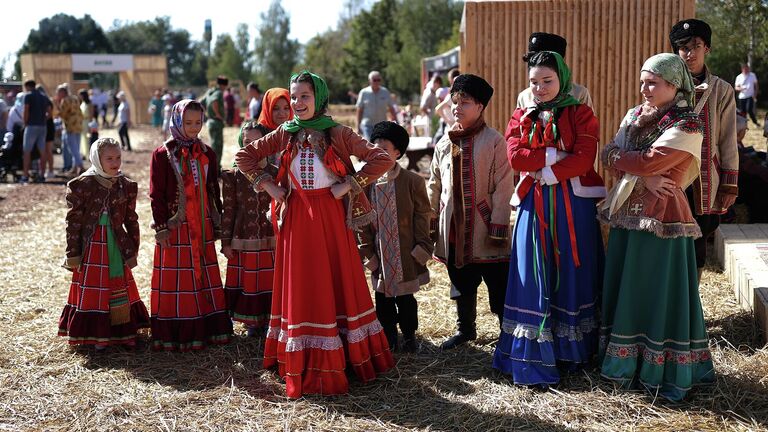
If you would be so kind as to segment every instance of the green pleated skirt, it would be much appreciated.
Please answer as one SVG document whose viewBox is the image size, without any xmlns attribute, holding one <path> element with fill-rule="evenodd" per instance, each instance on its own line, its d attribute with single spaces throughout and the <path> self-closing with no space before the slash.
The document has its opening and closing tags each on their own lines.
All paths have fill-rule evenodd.
<svg viewBox="0 0 768 432">
<path fill-rule="evenodd" d="M 689 237 L 660 238 L 648 232 L 622 229 L 611 229 L 606 259 L 602 306 L 603 319 L 600 336 L 601 374 L 628 389 L 640 385 L 673 401 L 680 401 L 694 385 L 714 382 L 714 371 L 698 288 L 697 271 L 693 239 Z"/>
</svg>

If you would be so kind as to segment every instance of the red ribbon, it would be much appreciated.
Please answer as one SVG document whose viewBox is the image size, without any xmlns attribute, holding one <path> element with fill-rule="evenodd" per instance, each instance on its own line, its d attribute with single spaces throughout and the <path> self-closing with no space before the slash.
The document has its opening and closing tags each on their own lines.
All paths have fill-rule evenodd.
<svg viewBox="0 0 768 432">
<path fill-rule="evenodd" d="M 205 250 L 205 229 L 204 224 L 208 210 L 206 204 L 208 199 L 206 183 L 206 175 L 204 168 L 209 162 L 200 144 L 196 143 L 189 147 L 180 148 L 181 160 L 181 171 L 184 184 L 184 191 L 186 199 L 186 217 L 191 246 L 194 275 L 198 283 L 202 283 L 202 256 Z M 199 186 L 196 187 L 191 167 L 192 161 L 198 161 Z"/>
</svg>

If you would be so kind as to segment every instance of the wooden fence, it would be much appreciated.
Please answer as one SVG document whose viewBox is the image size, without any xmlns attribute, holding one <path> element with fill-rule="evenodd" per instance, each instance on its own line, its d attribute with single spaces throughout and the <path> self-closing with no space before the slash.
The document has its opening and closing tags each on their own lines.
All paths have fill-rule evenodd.
<svg viewBox="0 0 768 432">
<path fill-rule="evenodd" d="M 486 118 L 488 124 L 503 133 L 515 107 L 518 93 L 528 86 L 527 68 L 521 57 L 527 50 L 529 35 L 533 32 L 545 32 L 558 34 L 568 39 L 566 61 L 572 70 L 574 81 L 589 88 L 601 126 L 601 146 L 610 142 L 627 110 L 641 102 L 639 90 L 639 72 L 644 60 L 654 54 L 672 51 L 667 37 L 673 24 L 682 19 L 695 17 L 695 0 L 518 0 L 514 1 L 466 1 L 462 25 L 460 71 L 482 76 L 495 88 L 494 96 L 487 109 Z M 598 160 L 598 172 L 603 172 Z"/>
</svg>

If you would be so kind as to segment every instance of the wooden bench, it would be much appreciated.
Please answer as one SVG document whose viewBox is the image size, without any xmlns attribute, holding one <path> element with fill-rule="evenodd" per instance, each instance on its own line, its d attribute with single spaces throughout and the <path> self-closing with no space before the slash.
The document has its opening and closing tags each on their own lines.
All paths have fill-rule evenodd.
<svg viewBox="0 0 768 432">
<path fill-rule="evenodd" d="M 733 286 L 734 295 L 739 305 L 744 309 L 753 312 L 757 327 L 761 330 L 764 340 L 768 339 L 768 224 L 722 224 L 715 234 L 715 247 L 717 259 Z"/>
</svg>

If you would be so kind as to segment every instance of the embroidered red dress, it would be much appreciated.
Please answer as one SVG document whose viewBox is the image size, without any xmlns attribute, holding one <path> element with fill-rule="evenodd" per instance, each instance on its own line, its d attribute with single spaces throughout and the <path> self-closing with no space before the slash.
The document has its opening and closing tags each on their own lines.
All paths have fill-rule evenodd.
<svg viewBox="0 0 768 432">
<path fill-rule="evenodd" d="M 325 133 L 313 131 L 290 134 L 281 127 L 271 134 L 243 148 L 236 157 L 238 167 L 247 175 L 260 181 L 269 176 L 258 168 L 258 161 L 268 155 L 282 151 L 279 183 L 290 190 L 277 237 L 274 286 L 271 315 L 264 356 L 264 367 L 278 366 L 279 374 L 285 379 L 287 396 L 295 399 L 307 393 L 340 394 L 348 392 L 348 380 L 344 370 L 349 365 L 361 381 L 366 382 L 395 366 L 385 336 L 377 318 L 352 231 L 344 221 L 366 219 L 360 208 L 368 206 L 360 187 L 377 178 L 392 166 L 392 162 L 385 152 L 373 146 L 346 127 L 336 125 Z M 335 199 L 330 190 L 332 184 L 345 180 L 354 184 L 347 211 L 354 214 L 346 216 L 344 201 Z M 351 154 L 368 163 L 358 172 L 354 173 L 350 158 Z"/>
<path fill-rule="evenodd" d="M 153 152 L 150 171 L 150 197 L 154 221 L 152 226 L 157 230 L 151 296 L 151 316 L 153 348 L 184 351 L 204 348 L 207 343 L 224 344 L 229 342 L 232 331 L 232 324 L 227 312 L 215 246 L 220 219 L 219 212 L 220 204 L 216 156 L 211 148 L 200 142 L 187 146 L 181 146 L 173 138 Z M 159 242 L 168 238 L 171 244 L 164 248 Z"/>
</svg>

